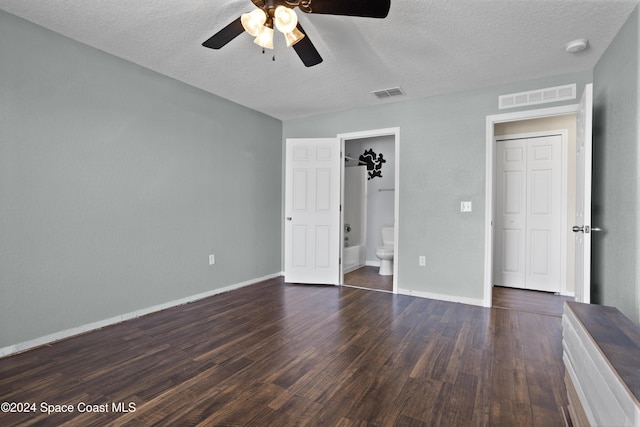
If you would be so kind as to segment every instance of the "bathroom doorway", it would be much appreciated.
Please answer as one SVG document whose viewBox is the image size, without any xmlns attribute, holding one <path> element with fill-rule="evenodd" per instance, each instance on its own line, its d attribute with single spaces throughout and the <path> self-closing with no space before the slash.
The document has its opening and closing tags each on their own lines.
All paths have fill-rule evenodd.
<svg viewBox="0 0 640 427">
<path fill-rule="evenodd" d="M 342 177 L 341 246 L 341 285 L 396 293 L 398 225 L 398 161 L 399 129 L 394 128 L 338 135 L 341 141 L 343 160 Z M 378 255 L 383 244 L 382 228 L 393 228 L 394 232 L 389 236 L 388 229 L 386 235 L 387 251 L 391 251 L 393 260 L 387 260 L 387 268 L 382 269 L 393 274 L 379 275 L 382 259 Z"/>
</svg>

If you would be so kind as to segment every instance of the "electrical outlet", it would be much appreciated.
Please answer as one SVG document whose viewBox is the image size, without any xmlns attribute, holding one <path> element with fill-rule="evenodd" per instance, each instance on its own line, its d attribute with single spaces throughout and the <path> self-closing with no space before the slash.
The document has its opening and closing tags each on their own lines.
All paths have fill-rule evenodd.
<svg viewBox="0 0 640 427">
<path fill-rule="evenodd" d="M 210 254 L 209 257 L 209 265 L 214 265 L 215 263 L 215 256 L 214 254 Z"/>
<path fill-rule="evenodd" d="M 472 212 L 472 202 L 470 201 L 465 201 L 461 202 L 461 212 Z"/>
<path fill-rule="evenodd" d="M 419 266 L 423 266 L 422 267 L 426 266 L 426 256 L 419 256 Z"/>
</svg>

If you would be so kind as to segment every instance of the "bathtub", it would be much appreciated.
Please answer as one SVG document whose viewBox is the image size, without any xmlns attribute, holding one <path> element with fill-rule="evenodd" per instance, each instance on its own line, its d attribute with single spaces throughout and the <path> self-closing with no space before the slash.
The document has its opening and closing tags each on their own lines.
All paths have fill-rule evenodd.
<svg viewBox="0 0 640 427">
<path fill-rule="evenodd" d="M 364 266 L 364 255 L 365 255 L 364 251 L 365 249 L 363 244 L 351 243 L 343 248 L 343 272 L 347 273 L 363 266 Z"/>
</svg>

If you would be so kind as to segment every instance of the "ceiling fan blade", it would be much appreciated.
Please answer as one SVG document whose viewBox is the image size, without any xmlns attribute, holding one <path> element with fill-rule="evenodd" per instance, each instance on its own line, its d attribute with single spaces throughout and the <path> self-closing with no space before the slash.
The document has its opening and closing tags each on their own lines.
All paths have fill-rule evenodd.
<svg viewBox="0 0 640 427">
<path fill-rule="evenodd" d="M 304 12 L 316 14 L 325 14 L 377 18 L 385 18 L 388 14 L 390 7 L 390 0 L 312 0 L 309 7 L 310 11 L 300 6 L 300 10 Z"/>
<path fill-rule="evenodd" d="M 323 60 L 308 36 L 303 29 L 299 23 L 297 26 L 298 30 L 305 34 L 305 37 L 295 44 L 294 43 L 293 48 L 296 52 L 306 67 L 310 67 L 318 64 L 322 62 Z"/>
<path fill-rule="evenodd" d="M 241 18 L 239 17 L 203 43 L 201 44 L 208 48 L 216 49 L 220 49 L 243 32 L 245 31 L 243 25 L 242 27 Z"/>
</svg>

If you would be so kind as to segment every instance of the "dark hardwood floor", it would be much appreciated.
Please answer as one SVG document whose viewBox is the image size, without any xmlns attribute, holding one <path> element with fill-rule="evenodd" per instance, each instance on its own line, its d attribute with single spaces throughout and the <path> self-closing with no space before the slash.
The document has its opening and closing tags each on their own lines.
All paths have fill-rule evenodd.
<svg viewBox="0 0 640 427">
<path fill-rule="evenodd" d="M 560 318 L 512 309 L 486 308 L 345 287 L 294 285 L 274 279 L 92 332 L 0 360 L 0 402 L 36 403 L 36 410 L 29 413 L 0 413 L 0 426 L 49 425 L 90 426 L 117 425 L 289 426 L 563 426 L 563 407 L 567 405 L 563 376 Z M 42 413 L 43 405 L 72 405 L 73 413 Z M 89 404 L 110 412 L 80 412 Z M 118 408 L 136 409 L 129 412 L 115 412 Z"/>
<path fill-rule="evenodd" d="M 352 286 L 361 288 L 386 291 L 391 293 L 393 290 L 393 276 L 383 276 L 379 275 L 379 267 L 365 266 L 344 275 L 344 284 L 348 286 Z"/>
<path fill-rule="evenodd" d="M 523 311 L 539 314 L 560 317 L 562 316 L 564 304 L 565 301 L 574 301 L 574 297 L 568 297 L 556 295 L 552 293 L 494 286 L 492 292 L 492 306 L 495 308 Z"/>
</svg>

